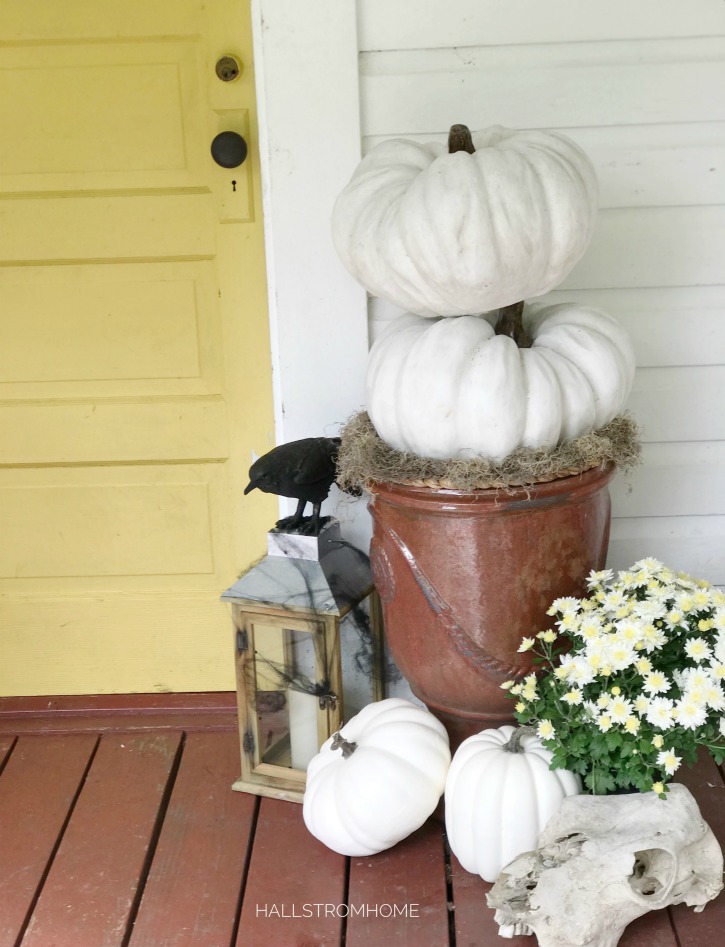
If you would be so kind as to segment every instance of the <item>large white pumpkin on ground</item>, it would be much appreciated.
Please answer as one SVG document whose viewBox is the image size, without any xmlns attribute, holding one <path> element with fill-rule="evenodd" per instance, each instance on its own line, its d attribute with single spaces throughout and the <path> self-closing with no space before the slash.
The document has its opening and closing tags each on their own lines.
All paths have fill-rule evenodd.
<svg viewBox="0 0 725 947">
<path fill-rule="evenodd" d="M 485 457 L 498 462 L 520 447 L 549 449 L 604 426 L 623 410 L 634 378 L 635 360 L 630 338 L 620 324 L 607 313 L 575 304 L 562 304 L 541 308 L 532 307 L 524 316 L 518 343 L 511 336 L 498 333 L 488 318 L 472 316 L 433 320 L 406 313 L 394 321 L 381 335 L 370 350 L 366 379 L 367 411 L 380 437 L 393 448 L 425 457 L 441 459 Z"/>
<path fill-rule="evenodd" d="M 581 792 L 582 786 L 578 776 L 566 770 L 549 770 L 551 755 L 534 734 L 509 726 L 486 730 L 465 740 L 455 754 L 448 773 L 445 792 L 445 819 L 449 845 L 464 869 L 490 882 L 495 881 L 502 868 L 522 853 L 537 848 L 540 831 L 558 811 L 564 798 Z"/>
<path fill-rule="evenodd" d="M 433 812 L 443 792 L 450 759 L 449 741 L 444 726 L 426 709 L 401 698 L 391 698 L 368 705 L 346 723 L 339 733 L 327 740 L 309 764 L 303 804 L 303 818 L 310 832 L 332 850 L 347 856 L 367 856 L 388 849 L 420 827 Z"/>
<path fill-rule="evenodd" d="M 565 135 L 547 131 L 513 131 L 496 125 L 471 136 L 466 126 L 453 126 L 448 145 L 396 139 L 380 143 L 364 158 L 336 202 L 332 217 L 333 239 L 340 258 L 352 275 L 370 292 L 416 314 L 427 316 L 454 316 L 481 313 L 545 293 L 559 284 L 582 256 L 591 239 L 596 214 L 597 186 L 595 170 L 585 153 Z"/>
</svg>

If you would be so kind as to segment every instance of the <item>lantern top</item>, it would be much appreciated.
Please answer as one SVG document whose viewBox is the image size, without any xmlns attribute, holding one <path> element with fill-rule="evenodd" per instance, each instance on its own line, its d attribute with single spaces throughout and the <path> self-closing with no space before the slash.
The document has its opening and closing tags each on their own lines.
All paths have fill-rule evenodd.
<svg viewBox="0 0 725 947">
<path fill-rule="evenodd" d="M 268 532 L 268 554 L 245 573 L 221 595 L 221 600 L 243 605 L 267 605 L 309 615 L 320 614 L 342 617 L 350 608 L 369 594 L 373 586 L 368 556 L 341 537 L 338 522 L 333 520 L 322 531 L 319 537 L 304 537 L 278 530 Z"/>
</svg>

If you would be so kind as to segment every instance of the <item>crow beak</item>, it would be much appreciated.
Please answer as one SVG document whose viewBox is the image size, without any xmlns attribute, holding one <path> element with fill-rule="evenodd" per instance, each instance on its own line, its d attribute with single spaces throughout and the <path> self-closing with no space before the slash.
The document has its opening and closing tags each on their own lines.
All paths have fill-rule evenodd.
<svg viewBox="0 0 725 947">
<path fill-rule="evenodd" d="M 255 489 L 256 484 L 252 481 L 250 481 L 250 482 L 247 486 L 244 491 L 244 495 L 246 495 L 254 489 Z"/>
</svg>

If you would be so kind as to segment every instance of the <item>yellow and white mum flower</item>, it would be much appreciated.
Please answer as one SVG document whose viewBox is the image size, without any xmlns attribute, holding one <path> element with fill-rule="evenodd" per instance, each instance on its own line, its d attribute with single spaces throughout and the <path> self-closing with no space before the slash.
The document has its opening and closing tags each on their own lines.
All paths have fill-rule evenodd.
<svg viewBox="0 0 725 947">
<path fill-rule="evenodd" d="M 583 618 L 579 626 L 579 633 L 585 640 L 592 640 L 598 637 L 602 634 L 602 623 L 598 616 L 588 616 Z"/>
<path fill-rule="evenodd" d="M 540 739 L 553 739 L 556 731 L 552 723 L 549 719 L 542 719 L 539 723 L 537 729 L 537 734 Z"/>
<path fill-rule="evenodd" d="M 635 667 L 639 674 L 644 675 L 650 674 L 652 671 L 652 663 L 648 658 L 644 657 L 640 657 L 635 663 Z"/>
<path fill-rule="evenodd" d="M 635 735 L 638 733 L 641 727 L 641 721 L 636 717 L 631 715 L 623 721 L 624 730 L 628 733 Z"/>
<path fill-rule="evenodd" d="M 652 575 L 657 575 L 663 568 L 663 563 L 657 559 L 652 557 L 646 557 L 634 563 L 632 570 L 642 570 Z"/>
<path fill-rule="evenodd" d="M 621 696 L 617 696 L 612 699 L 610 703 L 607 711 L 613 722 L 619 724 L 623 724 L 631 715 L 633 707 L 630 701 Z"/>
<path fill-rule="evenodd" d="M 648 619 L 652 621 L 663 618 L 667 611 L 666 606 L 662 602 L 652 599 L 646 599 L 635 603 L 633 609 L 634 614 L 639 618 L 644 619 Z"/>
<path fill-rule="evenodd" d="M 690 638 L 685 645 L 685 652 L 691 659 L 699 663 L 705 660 L 709 660 L 712 656 L 712 651 L 704 640 L 700 638 Z"/>
<path fill-rule="evenodd" d="M 624 594 L 621 590 L 614 588 L 605 593 L 602 602 L 603 606 L 607 609 L 613 611 L 623 604 L 625 599 Z"/>
<path fill-rule="evenodd" d="M 614 574 L 611 568 L 597 571 L 592 570 L 589 574 L 586 581 L 589 589 L 605 585 L 613 580 Z"/>
<path fill-rule="evenodd" d="M 677 597 L 676 602 L 677 609 L 683 613 L 688 613 L 694 608 L 695 604 L 693 596 L 687 592 Z"/>
<path fill-rule="evenodd" d="M 673 701 L 667 698 L 660 697 L 656 697 L 650 700 L 646 715 L 648 722 L 659 729 L 669 729 L 673 724 Z"/>
<path fill-rule="evenodd" d="M 574 632 L 579 628 L 580 619 L 578 615 L 572 611 L 568 610 L 562 614 L 561 619 L 557 620 L 556 625 L 563 632 Z"/>
<path fill-rule="evenodd" d="M 712 681 L 711 672 L 706 668 L 699 666 L 698 667 L 688 668 L 678 674 L 678 683 L 680 687 L 689 691 L 701 690 L 708 686 Z"/>
<path fill-rule="evenodd" d="M 712 595 L 710 589 L 700 588 L 692 596 L 694 604 L 698 609 L 702 609 L 709 608 L 712 603 Z"/>
<path fill-rule="evenodd" d="M 609 646 L 606 651 L 605 659 L 613 670 L 623 670 L 631 666 L 635 661 L 637 656 L 633 646 L 625 642 L 615 639 Z"/>
<path fill-rule="evenodd" d="M 616 635 L 619 641 L 632 646 L 641 638 L 641 628 L 638 622 L 631 620 L 623 620 L 616 623 Z"/>
<path fill-rule="evenodd" d="M 705 722 L 707 715 L 706 705 L 698 701 L 692 700 L 689 696 L 685 696 L 673 707 L 673 712 L 676 717 L 678 725 L 688 729 L 694 730 Z"/>
<path fill-rule="evenodd" d="M 597 721 L 597 725 L 599 729 L 603 732 L 608 732 L 612 727 L 613 723 L 611 717 L 607 715 L 601 715 Z"/>
<path fill-rule="evenodd" d="M 681 763 L 681 758 L 675 755 L 674 749 L 667 750 L 662 750 L 657 757 L 657 764 L 670 776 L 676 772 Z"/>
<path fill-rule="evenodd" d="M 634 707 L 635 711 L 641 715 L 645 715 L 649 707 L 650 702 L 648 698 L 643 695 L 638 695 L 634 701 Z"/>
<path fill-rule="evenodd" d="M 579 599 L 571 596 L 556 598 L 547 612 L 560 613 L 570 612 L 574 614 L 578 613 L 581 607 L 581 603 Z"/>
<path fill-rule="evenodd" d="M 721 711 L 725 710 L 725 693 L 720 685 L 712 683 L 704 689 L 704 695 L 705 701 L 710 708 L 717 711 Z"/>
<path fill-rule="evenodd" d="M 524 637 L 518 649 L 517 649 L 519 653 L 525 652 L 530 650 L 534 647 L 535 643 L 535 639 L 532 637 Z"/>
<path fill-rule="evenodd" d="M 571 705 L 578 705 L 582 703 L 583 697 L 582 690 L 575 688 L 563 695 L 561 699 L 565 702 Z"/>
<path fill-rule="evenodd" d="M 666 675 L 660 671 L 653 671 L 645 676 L 643 684 L 643 689 L 651 694 L 656 694 L 665 693 L 671 689 L 672 683 Z"/>
<path fill-rule="evenodd" d="M 663 747 L 664 741 L 664 737 L 660 734 L 656 734 L 652 739 L 652 743 L 654 747 L 659 749 Z"/>
</svg>

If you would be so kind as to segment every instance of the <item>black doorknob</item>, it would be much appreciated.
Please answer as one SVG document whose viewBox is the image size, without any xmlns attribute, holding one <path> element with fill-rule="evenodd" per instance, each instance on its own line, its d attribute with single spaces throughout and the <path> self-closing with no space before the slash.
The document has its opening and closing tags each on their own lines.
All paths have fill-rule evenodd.
<svg viewBox="0 0 725 947">
<path fill-rule="evenodd" d="M 224 131 L 215 136 L 211 144 L 211 153 L 215 162 L 223 168 L 234 168 L 240 166 L 247 157 L 247 144 L 241 135 L 232 131 Z"/>
</svg>

